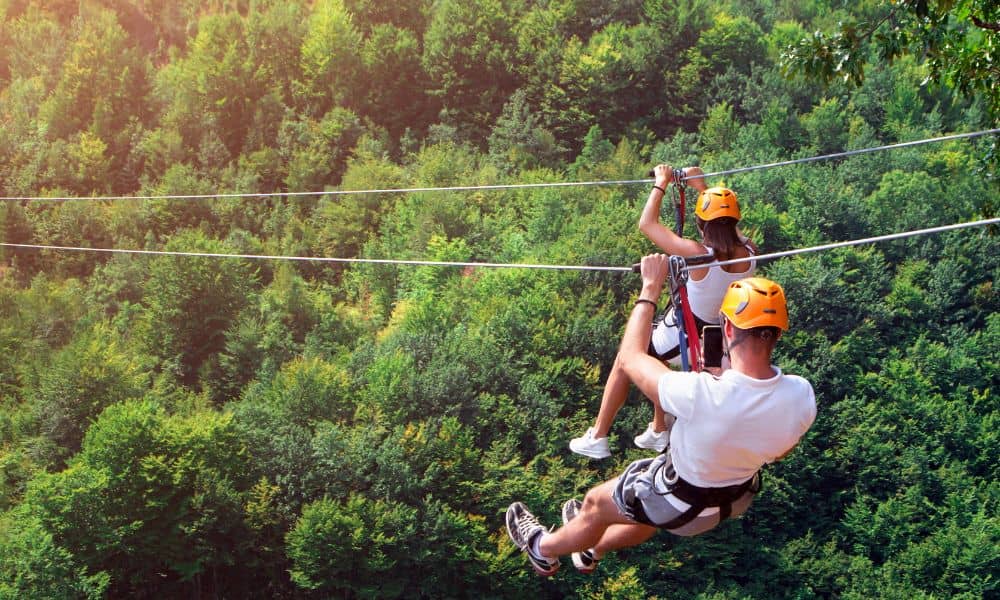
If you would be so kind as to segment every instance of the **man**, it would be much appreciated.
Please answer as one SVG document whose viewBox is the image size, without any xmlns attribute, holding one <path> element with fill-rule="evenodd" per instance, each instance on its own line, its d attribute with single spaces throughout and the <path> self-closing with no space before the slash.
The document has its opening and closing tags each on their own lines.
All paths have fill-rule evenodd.
<svg viewBox="0 0 1000 600">
<path fill-rule="evenodd" d="M 632 463 L 620 476 L 590 489 L 582 504 L 572 499 L 563 505 L 563 527 L 548 532 L 520 501 L 509 506 L 505 519 L 509 535 L 540 575 L 552 575 L 560 566 L 559 556 L 570 554 L 577 569 L 590 573 L 604 553 L 645 542 L 660 528 L 682 536 L 698 535 L 747 510 L 759 487 L 758 469 L 789 454 L 814 421 L 816 408 L 812 386 L 802 377 L 784 375 L 770 360 L 781 333 L 789 328 L 784 291 L 774 282 L 754 276 L 731 284 L 720 308 L 720 324 L 732 367 L 717 377 L 707 373 L 675 372 L 647 353 L 651 321 L 669 269 L 667 255 L 653 254 L 641 259 L 642 290 L 627 323 L 618 356 L 629 379 L 649 398 L 657 399 L 664 410 L 676 418 L 665 453 Z"/>
</svg>

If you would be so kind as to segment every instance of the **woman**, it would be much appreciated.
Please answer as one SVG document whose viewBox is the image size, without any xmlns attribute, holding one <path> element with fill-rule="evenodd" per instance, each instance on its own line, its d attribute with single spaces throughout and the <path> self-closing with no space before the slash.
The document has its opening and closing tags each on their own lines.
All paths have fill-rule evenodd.
<svg viewBox="0 0 1000 600">
<path fill-rule="evenodd" d="M 712 253 L 718 261 L 752 257 L 756 251 L 755 245 L 741 234 L 737 226 L 740 216 L 736 194 L 725 187 L 707 187 L 699 167 L 684 168 L 684 174 L 691 187 L 699 191 L 695 214 L 701 241 L 682 238 L 659 221 L 662 200 L 673 173 L 670 165 L 660 164 L 654 170 L 655 182 L 639 221 L 639 230 L 667 254 L 688 257 Z M 687 286 L 689 303 L 700 335 L 703 326 L 719 324 L 718 315 L 722 300 L 730 284 L 755 273 L 755 261 L 730 265 L 695 268 L 690 271 Z M 595 459 L 610 457 L 607 436 L 615 416 L 626 400 L 630 385 L 617 356 L 603 393 L 600 411 L 594 424 L 583 436 L 571 440 L 570 448 L 573 452 Z M 653 322 L 649 354 L 674 365 L 680 365 L 678 332 L 673 306 Z M 663 451 L 669 440 L 669 428 L 673 420 L 654 401 L 654 418 L 645 431 L 634 440 L 638 447 Z"/>
</svg>

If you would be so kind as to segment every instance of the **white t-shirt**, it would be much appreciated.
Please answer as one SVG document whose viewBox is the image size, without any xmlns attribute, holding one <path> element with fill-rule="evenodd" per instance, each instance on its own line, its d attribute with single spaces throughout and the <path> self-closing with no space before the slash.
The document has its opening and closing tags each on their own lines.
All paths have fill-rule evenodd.
<svg viewBox="0 0 1000 600">
<path fill-rule="evenodd" d="M 721 487 L 740 483 L 748 479 L 763 465 L 771 462 L 791 449 L 812 424 L 817 413 L 814 392 L 809 382 L 798 376 L 781 374 L 780 369 L 771 365 L 777 375 L 767 380 L 755 379 L 729 368 L 718 378 L 704 372 L 670 372 L 662 375 L 658 383 L 659 400 L 663 409 L 677 417 L 670 436 L 670 452 L 675 471 L 686 481 L 699 487 Z"/>
</svg>

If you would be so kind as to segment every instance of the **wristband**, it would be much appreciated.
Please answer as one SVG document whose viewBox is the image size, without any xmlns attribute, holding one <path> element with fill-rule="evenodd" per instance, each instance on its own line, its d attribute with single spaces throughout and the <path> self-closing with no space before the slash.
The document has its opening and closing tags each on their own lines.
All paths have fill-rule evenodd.
<svg viewBox="0 0 1000 600">
<path fill-rule="evenodd" d="M 636 300 L 633 308 L 638 306 L 643 303 L 647 303 L 653 306 L 655 311 L 658 307 L 657 302 L 644 298 L 640 298 Z"/>
<path fill-rule="evenodd" d="M 665 194 L 666 192 L 665 188 L 658 186 L 654 184 L 652 187 L 660 191 Z"/>
</svg>

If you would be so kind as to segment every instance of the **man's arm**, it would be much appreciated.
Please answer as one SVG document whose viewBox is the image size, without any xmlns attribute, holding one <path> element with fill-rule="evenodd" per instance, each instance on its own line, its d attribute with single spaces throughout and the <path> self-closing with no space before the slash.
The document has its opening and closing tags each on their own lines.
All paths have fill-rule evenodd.
<svg viewBox="0 0 1000 600">
<path fill-rule="evenodd" d="M 661 375 L 670 371 L 663 363 L 649 355 L 647 351 L 650 339 L 652 320 L 655 313 L 654 303 L 658 302 L 667 275 L 669 271 L 668 256 L 661 254 L 652 254 L 643 258 L 641 264 L 643 286 L 639 298 L 631 313 L 627 323 L 619 351 L 619 359 L 629 379 L 649 398 L 659 403 L 658 384 Z"/>
</svg>

